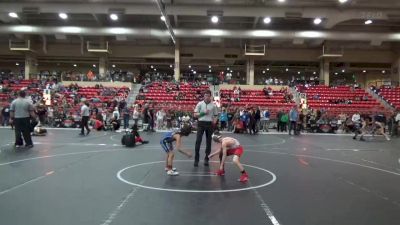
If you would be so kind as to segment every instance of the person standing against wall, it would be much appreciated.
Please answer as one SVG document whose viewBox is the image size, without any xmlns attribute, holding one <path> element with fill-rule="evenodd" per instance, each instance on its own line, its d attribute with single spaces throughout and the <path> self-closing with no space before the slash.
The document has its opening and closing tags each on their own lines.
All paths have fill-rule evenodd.
<svg viewBox="0 0 400 225">
<path fill-rule="evenodd" d="M 32 148 L 33 144 L 31 136 L 31 129 L 30 125 L 31 125 L 30 121 L 31 117 L 35 119 L 34 107 L 30 101 L 26 99 L 26 91 L 21 90 L 17 99 L 12 102 L 10 108 L 10 117 L 11 123 L 14 123 L 15 127 L 15 147 L 22 147 L 24 138 L 26 148 Z"/>
<path fill-rule="evenodd" d="M 195 156 L 194 167 L 198 167 L 200 155 L 199 153 L 204 131 L 206 135 L 206 148 L 205 152 L 204 165 L 207 166 L 209 165 L 209 160 L 208 156 L 211 152 L 211 145 L 213 130 L 213 128 L 215 125 L 218 112 L 216 105 L 212 103 L 211 98 L 211 90 L 206 90 L 204 94 L 204 100 L 199 102 L 196 106 L 194 112 L 194 116 L 198 118 L 197 134 L 195 148 Z"/>
</svg>

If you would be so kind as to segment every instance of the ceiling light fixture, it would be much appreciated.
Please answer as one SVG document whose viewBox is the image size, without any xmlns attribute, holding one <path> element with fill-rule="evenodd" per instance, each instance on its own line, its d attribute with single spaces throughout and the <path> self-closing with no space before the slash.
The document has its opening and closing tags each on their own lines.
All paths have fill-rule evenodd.
<svg viewBox="0 0 400 225">
<path fill-rule="evenodd" d="M 64 20 L 68 18 L 68 15 L 65 13 L 59 13 L 59 17 L 62 19 L 64 19 Z"/>
<path fill-rule="evenodd" d="M 369 25 L 373 23 L 373 21 L 371 20 L 367 20 L 363 23 L 366 25 Z"/>
<path fill-rule="evenodd" d="M 110 14 L 110 19 L 114 21 L 118 20 L 119 18 L 117 14 Z"/>
<path fill-rule="evenodd" d="M 271 18 L 269 17 L 265 17 L 263 21 L 265 25 L 266 24 L 272 23 L 271 22 Z"/>
<path fill-rule="evenodd" d="M 8 15 L 13 18 L 18 18 L 18 14 L 14 12 L 10 12 Z"/>
<path fill-rule="evenodd" d="M 217 16 L 212 16 L 211 18 L 211 22 L 215 24 L 219 22 L 219 17 Z"/>
<path fill-rule="evenodd" d="M 321 18 L 315 18 L 313 22 L 314 22 L 315 25 L 317 25 L 321 24 L 322 20 Z"/>
</svg>

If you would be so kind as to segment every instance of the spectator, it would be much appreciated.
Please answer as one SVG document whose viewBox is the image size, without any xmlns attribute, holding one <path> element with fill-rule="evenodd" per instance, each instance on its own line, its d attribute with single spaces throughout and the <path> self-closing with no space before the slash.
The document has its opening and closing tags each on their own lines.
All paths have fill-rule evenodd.
<svg viewBox="0 0 400 225">
<path fill-rule="evenodd" d="M 9 125 L 10 115 L 10 109 L 9 105 L 6 105 L 2 110 L 1 112 L 2 116 L 2 126 L 7 126 Z"/>
<path fill-rule="evenodd" d="M 256 108 L 255 112 L 256 128 L 256 133 L 259 133 L 257 132 L 261 129 L 260 128 L 261 112 L 259 106 L 257 106 L 257 110 Z"/>
<path fill-rule="evenodd" d="M 115 119 L 119 120 L 120 118 L 120 114 L 118 108 L 119 107 L 115 107 L 113 113 L 113 117 L 115 117 Z"/>
<path fill-rule="evenodd" d="M 262 112 L 261 117 L 261 127 L 262 131 L 268 132 L 269 130 L 270 117 L 270 113 L 268 109 L 266 109 Z"/>
<path fill-rule="evenodd" d="M 135 105 L 133 109 L 132 117 L 134 122 L 134 126 L 136 124 L 137 126 L 138 122 L 140 115 L 138 108 L 139 107 Z"/>
<path fill-rule="evenodd" d="M 256 132 L 256 117 L 255 110 L 253 109 L 251 109 L 248 114 L 248 128 L 250 136 L 252 134 L 254 134 L 255 136 Z"/>
<path fill-rule="evenodd" d="M 294 107 L 290 110 L 289 115 L 289 122 L 290 120 L 289 129 L 289 135 L 291 135 L 291 130 L 293 130 L 295 136 L 296 134 L 297 136 L 297 132 L 296 127 L 299 115 L 298 111 L 297 110 L 297 106 L 292 106 Z"/>
<path fill-rule="evenodd" d="M 54 111 L 53 107 L 51 107 L 49 106 L 47 110 L 47 122 L 49 126 L 53 126 L 54 118 Z"/>
<path fill-rule="evenodd" d="M 123 110 L 122 108 L 122 111 L 124 123 L 124 129 L 130 128 L 129 127 L 130 112 L 129 109 L 125 103 Z"/>
<path fill-rule="evenodd" d="M 220 114 L 219 118 L 221 126 L 221 130 L 224 130 L 226 128 L 228 120 L 228 113 L 227 113 L 225 108 L 222 108 L 222 112 Z"/>
<path fill-rule="evenodd" d="M 156 115 L 157 121 L 157 129 L 160 130 L 164 128 L 164 121 L 166 114 L 164 110 L 165 109 L 159 109 L 161 110 L 157 111 Z"/>
<path fill-rule="evenodd" d="M 287 113 L 283 112 L 282 111 L 282 115 L 280 120 L 281 122 L 281 130 L 282 132 L 287 131 L 287 124 L 289 120 L 289 117 Z"/>
</svg>

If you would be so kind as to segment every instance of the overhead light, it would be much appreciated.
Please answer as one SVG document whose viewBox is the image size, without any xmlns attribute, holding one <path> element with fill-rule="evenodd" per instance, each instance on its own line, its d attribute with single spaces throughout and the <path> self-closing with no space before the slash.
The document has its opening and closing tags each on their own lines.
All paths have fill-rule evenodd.
<svg viewBox="0 0 400 225">
<path fill-rule="evenodd" d="M 339 0 L 340 3 L 343 4 L 349 1 L 347 0 Z"/>
<path fill-rule="evenodd" d="M 282 3 L 286 1 L 287 0 L 278 0 L 278 2 Z"/>
<path fill-rule="evenodd" d="M 298 32 L 298 34 L 300 37 L 313 38 L 319 38 L 324 36 L 324 33 L 319 31 L 301 31 L 303 32 Z"/>
<path fill-rule="evenodd" d="M 187 66 L 190 68 L 191 68 L 191 65 Z"/>
<path fill-rule="evenodd" d="M 167 21 L 166 20 L 164 16 L 162 16 L 159 18 L 163 21 Z"/>
<path fill-rule="evenodd" d="M 110 30 L 108 31 L 114 34 L 125 34 L 129 33 L 129 29 L 125 28 L 115 27 L 116 28 L 111 28 L 107 29 Z"/>
<path fill-rule="evenodd" d="M 18 62 L 14 65 L 19 66 L 20 64 Z"/>
<path fill-rule="evenodd" d="M 96 66 L 97 65 L 93 64 L 93 67 L 96 68 Z"/>
<path fill-rule="evenodd" d="M 313 22 L 314 22 L 315 25 L 317 25 L 321 24 L 322 20 L 321 18 L 315 18 Z"/>
<path fill-rule="evenodd" d="M 264 23 L 267 24 L 271 23 L 271 18 L 269 17 L 265 17 L 263 20 Z"/>
<path fill-rule="evenodd" d="M 230 72 L 233 73 L 232 69 Z"/>
<path fill-rule="evenodd" d="M 193 74 L 196 74 L 198 72 L 194 71 L 193 70 Z"/>
<path fill-rule="evenodd" d="M 77 64 L 73 64 L 74 67 L 77 67 Z"/>
<path fill-rule="evenodd" d="M 59 13 L 59 17 L 62 19 L 64 19 L 64 20 L 68 18 L 68 15 L 65 13 Z"/>
<path fill-rule="evenodd" d="M 337 71 L 336 73 L 335 71 L 335 75 L 338 75 Z"/>
<path fill-rule="evenodd" d="M 230 69 L 228 66 L 227 70 L 229 71 Z"/>
<path fill-rule="evenodd" d="M 62 33 L 80 33 L 82 30 L 82 28 L 78 27 L 62 27 L 60 28 L 59 28 Z"/>
<path fill-rule="evenodd" d="M 18 14 L 14 12 L 10 12 L 8 15 L 13 18 L 18 18 Z"/>
<path fill-rule="evenodd" d="M 343 68 L 342 73 L 345 73 L 345 69 L 344 70 Z"/>
<path fill-rule="evenodd" d="M 209 72 L 211 73 L 212 71 L 210 68 Z"/>
<path fill-rule="evenodd" d="M 110 19 L 114 21 L 118 20 L 119 18 L 117 14 L 110 14 Z"/>
<path fill-rule="evenodd" d="M 112 67 L 115 68 L 117 66 L 113 64 Z"/>
<path fill-rule="evenodd" d="M 155 66 L 151 65 L 151 69 L 155 68 L 153 67 Z"/>
<path fill-rule="evenodd" d="M 260 37 L 273 37 L 278 35 L 279 34 L 275 31 L 265 30 L 254 30 L 256 31 L 251 31 L 251 33 L 253 36 Z"/>
<path fill-rule="evenodd" d="M 366 20 L 364 23 L 367 25 L 372 24 L 374 22 L 371 20 Z"/>
<path fill-rule="evenodd" d="M 211 68 L 211 65 L 207 66 L 210 68 Z"/>
<path fill-rule="evenodd" d="M 263 69 L 262 73 L 265 74 L 265 71 Z"/>
<path fill-rule="evenodd" d="M 363 73 L 366 73 L 368 71 L 364 70 L 363 69 Z"/>
<path fill-rule="evenodd" d="M 271 68 L 267 68 L 267 71 L 271 70 L 269 69 Z"/>
<path fill-rule="evenodd" d="M 384 70 L 381 72 L 384 74 L 387 72 Z"/>
<path fill-rule="evenodd" d="M 219 17 L 217 16 L 212 16 L 211 18 L 211 22 L 214 23 L 218 23 L 219 21 Z"/>
<path fill-rule="evenodd" d="M 286 67 L 286 72 L 289 71 L 288 67 L 287 69 Z"/>
<path fill-rule="evenodd" d="M 157 71 L 156 67 L 155 69 L 154 67 L 154 71 Z"/>
<path fill-rule="evenodd" d="M 170 67 L 171 68 L 174 66 L 171 64 Z"/>
<path fill-rule="evenodd" d="M 298 74 L 301 74 L 300 70 L 299 72 L 298 70 Z"/>
</svg>

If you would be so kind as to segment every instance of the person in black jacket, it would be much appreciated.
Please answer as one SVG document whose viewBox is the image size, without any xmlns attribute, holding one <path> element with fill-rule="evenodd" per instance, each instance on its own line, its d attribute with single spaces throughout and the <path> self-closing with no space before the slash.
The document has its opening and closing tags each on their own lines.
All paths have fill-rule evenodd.
<svg viewBox="0 0 400 225">
<path fill-rule="evenodd" d="M 254 133 L 259 133 L 257 132 L 261 129 L 260 128 L 261 112 L 259 107 L 257 107 L 257 109 L 255 111 L 255 116 L 256 132 Z"/>
</svg>

